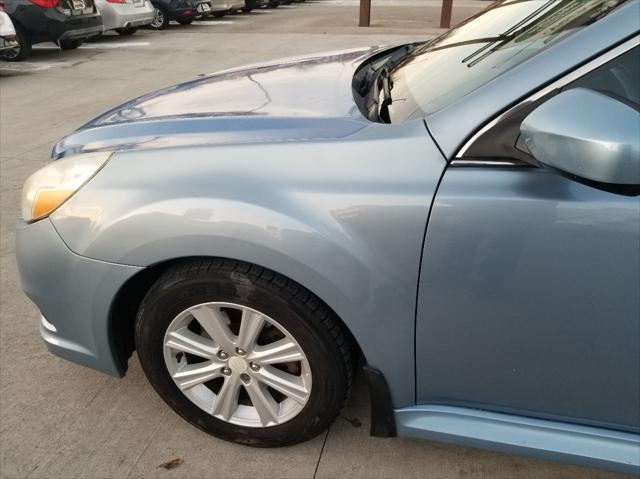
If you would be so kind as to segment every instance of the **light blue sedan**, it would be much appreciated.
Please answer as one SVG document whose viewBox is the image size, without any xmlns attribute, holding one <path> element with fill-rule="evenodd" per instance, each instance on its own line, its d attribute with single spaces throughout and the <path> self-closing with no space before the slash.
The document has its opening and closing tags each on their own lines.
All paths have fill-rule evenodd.
<svg viewBox="0 0 640 479">
<path fill-rule="evenodd" d="M 225 71 L 140 97 L 92 120 L 56 144 L 50 164 L 32 175 L 24 186 L 16 249 L 24 290 L 41 311 L 40 332 L 53 354 L 119 377 L 135 349 L 150 383 L 170 407 L 192 424 L 222 439 L 261 447 L 289 445 L 309 439 L 327 428 L 341 411 L 356 372 L 362 365 L 371 391 L 372 435 L 422 437 L 636 473 L 640 466 L 640 0 L 505 0 L 429 43 L 343 51 Z"/>
</svg>

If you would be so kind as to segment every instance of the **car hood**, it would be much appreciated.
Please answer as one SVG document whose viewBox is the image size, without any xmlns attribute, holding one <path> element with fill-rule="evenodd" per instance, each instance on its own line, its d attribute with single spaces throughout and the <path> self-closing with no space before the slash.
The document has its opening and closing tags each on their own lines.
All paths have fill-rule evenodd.
<svg viewBox="0 0 640 479">
<path fill-rule="evenodd" d="M 123 104 L 97 117 L 58 143 L 52 153 L 54 159 L 86 151 L 133 149 L 251 142 L 341 138 L 356 132 L 368 124 L 368 120 L 361 114 L 353 98 L 351 85 L 354 72 L 366 58 L 389 47 L 372 47 L 321 54 L 309 57 L 289 59 L 220 72 L 145 95 Z"/>
</svg>

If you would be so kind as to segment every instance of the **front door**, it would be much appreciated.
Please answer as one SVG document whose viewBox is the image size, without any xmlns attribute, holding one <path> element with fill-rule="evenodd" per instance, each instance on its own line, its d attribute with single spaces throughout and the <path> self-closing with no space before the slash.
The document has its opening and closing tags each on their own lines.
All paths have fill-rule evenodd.
<svg viewBox="0 0 640 479">
<path fill-rule="evenodd" d="M 462 406 L 625 430 L 637 430 L 640 426 L 640 202 L 638 195 L 604 189 L 572 179 L 550 170 L 526 165 L 510 165 L 487 158 L 483 161 L 449 166 L 441 182 L 428 225 L 419 285 L 416 338 L 417 403 Z M 638 47 L 570 85 L 593 88 L 632 104 L 640 103 L 637 80 Z"/>
</svg>

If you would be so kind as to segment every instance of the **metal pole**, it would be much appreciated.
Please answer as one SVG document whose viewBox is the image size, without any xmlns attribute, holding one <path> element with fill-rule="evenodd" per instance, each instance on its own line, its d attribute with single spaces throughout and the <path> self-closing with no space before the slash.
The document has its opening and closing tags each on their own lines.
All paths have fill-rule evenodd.
<svg viewBox="0 0 640 479">
<path fill-rule="evenodd" d="M 453 0 L 443 0 L 442 5 L 440 28 L 451 28 L 451 22 L 452 10 Z"/>
<path fill-rule="evenodd" d="M 371 0 L 360 0 L 359 26 L 366 27 L 370 26 L 371 8 Z"/>
</svg>

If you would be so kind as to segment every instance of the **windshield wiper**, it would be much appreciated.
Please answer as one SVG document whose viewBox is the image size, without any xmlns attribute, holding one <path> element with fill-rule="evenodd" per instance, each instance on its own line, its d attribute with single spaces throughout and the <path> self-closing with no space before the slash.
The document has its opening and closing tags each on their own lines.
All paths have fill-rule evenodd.
<svg viewBox="0 0 640 479">
<path fill-rule="evenodd" d="M 391 79 L 391 72 L 407 59 L 412 52 L 418 48 L 424 42 L 419 42 L 402 46 L 396 50 L 384 60 L 381 62 L 373 62 L 360 76 L 356 89 L 357 91 L 364 99 L 365 108 L 369 118 L 373 121 L 382 121 L 388 123 L 390 122 L 389 113 L 389 107 L 392 102 L 391 91 L 393 87 L 393 83 Z"/>
<path fill-rule="evenodd" d="M 376 114 L 377 112 L 377 119 L 386 123 L 390 123 L 389 107 L 393 102 L 391 94 L 391 91 L 393 87 L 393 82 L 391 79 L 391 70 L 385 66 L 380 73 L 378 80 L 378 96 L 375 100 L 377 107 Z"/>
<path fill-rule="evenodd" d="M 548 10 L 552 11 L 556 7 L 555 0 L 548 0 L 547 2 L 502 34 L 498 35 L 495 39 L 469 55 L 461 61 L 468 64 L 468 68 L 472 67 L 490 55 L 495 51 L 500 49 L 504 45 L 508 43 L 521 34 L 536 26 L 539 22 L 546 17 L 540 16 Z"/>
<path fill-rule="evenodd" d="M 410 54 L 420 46 L 423 45 L 423 42 L 416 42 L 418 43 L 407 44 L 397 49 L 381 63 L 379 62 L 374 62 L 362 73 L 357 89 L 358 93 L 362 96 L 367 95 L 372 89 L 381 73 L 385 70 L 390 72 L 406 59 Z"/>
</svg>

